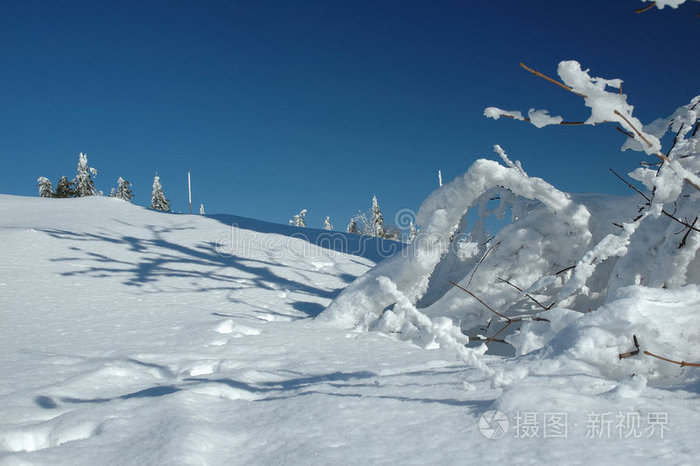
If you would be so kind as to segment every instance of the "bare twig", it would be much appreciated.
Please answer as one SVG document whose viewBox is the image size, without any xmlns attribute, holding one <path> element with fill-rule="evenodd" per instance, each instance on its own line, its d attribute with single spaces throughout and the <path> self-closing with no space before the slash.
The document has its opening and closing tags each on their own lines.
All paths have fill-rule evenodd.
<svg viewBox="0 0 700 466">
<path fill-rule="evenodd" d="M 643 354 L 650 356 L 675 364 L 679 365 L 682 367 L 690 366 L 691 367 L 700 367 L 700 363 L 696 363 L 683 361 L 678 361 L 667 358 L 657 355 L 645 350 Z"/>
<path fill-rule="evenodd" d="M 471 283 L 474 276 L 474 275 L 481 264 L 486 258 L 490 253 L 490 252 L 501 244 L 500 240 L 499 242 L 488 248 L 488 249 L 478 262 L 472 272 L 466 286 L 470 286 Z"/>
<path fill-rule="evenodd" d="M 655 6 L 656 2 L 654 1 L 649 4 L 649 5 L 642 8 L 636 9 L 635 12 L 637 14 L 643 13 L 649 10 Z"/>
<path fill-rule="evenodd" d="M 636 355 L 640 352 L 639 347 L 638 341 L 636 335 L 633 335 L 633 339 L 634 345 L 636 349 L 626 353 L 620 353 L 619 355 L 619 359 L 627 358 Z"/>
<path fill-rule="evenodd" d="M 632 189 L 639 194 L 648 202 L 650 202 L 650 198 L 633 185 L 620 176 L 615 170 L 611 169 L 609 169 L 611 173 L 628 186 L 628 187 Z"/>
<path fill-rule="evenodd" d="M 540 72 L 530 68 L 521 62 L 520 66 L 533 74 L 548 81 L 561 87 L 585 99 L 587 96 L 579 93 L 575 91 L 570 87 L 562 83 L 547 76 Z"/>
<path fill-rule="evenodd" d="M 474 341 L 478 341 L 493 342 L 505 344 L 513 346 L 511 344 L 506 341 L 502 339 L 487 338 L 479 336 L 469 336 L 469 340 L 470 342 Z"/>
<path fill-rule="evenodd" d="M 630 126 L 640 139 L 646 143 L 650 147 L 654 147 L 649 140 L 643 135 L 641 131 L 636 128 L 623 114 L 616 109 L 614 112 L 616 114 L 621 118 Z M 653 154 L 660 159 L 665 162 L 670 163 L 670 159 L 665 155 L 657 151 Z M 695 189 L 700 191 L 700 186 L 688 178 L 687 177 L 683 180 Z"/>
<path fill-rule="evenodd" d="M 568 267 L 567 267 L 555 273 L 555 275 L 558 275 L 573 269 L 576 268 L 576 264 L 573 265 Z"/>
<path fill-rule="evenodd" d="M 680 243 L 678 247 L 679 249 L 686 245 L 686 242 L 691 230 L 692 229 L 688 228 Z M 696 216 L 692 223 L 692 227 L 693 226 L 697 223 L 698 219 L 698 217 Z"/>
<path fill-rule="evenodd" d="M 467 289 L 463 287 L 452 281 L 450 281 L 451 284 L 465 292 L 471 296 L 490 311 L 502 318 L 508 321 L 512 319 L 497 311 L 487 304 L 473 293 Z"/>
<path fill-rule="evenodd" d="M 621 117 L 633 130 L 637 135 L 641 139 L 650 147 L 653 147 L 652 143 L 648 141 L 644 135 L 629 121 L 629 119 L 616 109 L 615 108 L 614 113 Z M 657 156 L 663 159 L 666 157 L 661 154 L 656 154 Z"/>
<path fill-rule="evenodd" d="M 585 121 L 563 121 L 558 123 L 558 125 L 567 126 L 578 126 L 585 125 Z M 501 113 L 499 116 L 513 119 L 517 119 L 512 115 Z M 522 117 L 522 119 L 518 118 L 518 120 L 529 122 L 531 121 L 531 119 L 526 117 Z"/>
<path fill-rule="evenodd" d="M 617 130 L 625 135 L 630 138 L 634 139 L 634 135 L 631 133 L 623 129 L 618 126 L 616 128 Z"/>
<path fill-rule="evenodd" d="M 528 293 L 523 290 L 509 281 L 498 277 L 498 281 L 499 280 L 509 285 L 517 290 L 522 293 L 524 292 L 526 297 L 533 301 L 536 304 L 544 310 L 546 311 L 550 310 L 554 303 L 553 303 L 548 306 L 544 305 Z"/>
<path fill-rule="evenodd" d="M 678 361 L 667 358 L 650 352 L 644 349 L 643 353 L 649 356 L 654 357 L 667 362 L 679 365 L 682 367 L 690 366 L 691 367 L 700 367 L 700 363 L 696 363 L 683 361 Z M 619 353 L 619 359 L 621 359 L 633 356 L 640 352 L 640 346 L 637 339 L 636 335 L 633 335 L 633 339 L 634 345 L 636 349 L 632 351 L 625 353 Z"/>
<path fill-rule="evenodd" d="M 506 325 L 487 340 L 486 344 L 496 340 L 494 339 L 512 324 L 515 322 L 530 321 L 541 321 L 550 322 L 548 319 L 535 316 L 523 316 L 511 318 L 497 311 L 490 306 L 470 291 L 454 282 L 450 281 L 451 284 L 465 292 L 471 296 L 490 311 L 507 321 Z"/>
<path fill-rule="evenodd" d="M 663 214 L 687 228 L 700 233 L 700 229 L 694 226 L 695 222 L 694 221 L 692 225 L 687 222 L 682 220 L 675 216 L 675 211 L 674 213 L 670 213 L 664 209 L 662 209 L 662 214 Z M 629 187 L 639 194 L 649 203 L 651 202 L 650 198 L 623 178 L 612 169 L 609 169 L 612 173 Z M 640 217 L 637 217 L 636 221 Z"/>
</svg>

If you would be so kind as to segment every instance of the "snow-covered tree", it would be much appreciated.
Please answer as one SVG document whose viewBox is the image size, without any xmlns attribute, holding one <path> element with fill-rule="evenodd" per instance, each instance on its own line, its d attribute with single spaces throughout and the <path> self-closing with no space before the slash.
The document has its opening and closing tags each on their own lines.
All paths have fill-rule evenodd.
<svg viewBox="0 0 700 466">
<path fill-rule="evenodd" d="M 42 197 L 49 198 L 54 197 L 53 187 L 51 181 L 47 178 L 42 176 L 37 179 L 38 184 L 39 196 Z"/>
<path fill-rule="evenodd" d="M 200 204 L 199 213 L 201 215 L 206 215 L 205 211 L 204 206 L 203 204 Z"/>
<path fill-rule="evenodd" d="M 171 211 L 169 202 L 165 196 L 158 174 L 154 178 L 152 196 L 150 208 L 156 210 L 164 211 L 168 212 Z"/>
<path fill-rule="evenodd" d="M 131 188 L 131 184 L 129 181 L 125 180 L 120 176 L 118 180 L 118 185 L 115 196 L 116 198 L 124 200 L 130 203 L 133 197 L 133 193 Z"/>
<path fill-rule="evenodd" d="M 329 216 L 327 216 L 324 221 L 324 229 L 329 231 L 332 230 L 333 230 L 333 225 L 331 224 Z"/>
<path fill-rule="evenodd" d="M 417 235 L 417 230 L 413 222 L 414 221 L 410 221 L 409 228 L 409 232 L 408 241 L 409 243 L 413 241 Z"/>
<path fill-rule="evenodd" d="M 68 179 L 65 175 L 60 178 L 58 183 L 56 189 L 55 197 L 60 198 L 69 198 L 75 196 L 74 183 Z"/>
<path fill-rule="evenodd" d="M 95 187 L 92 177 L 97 175 L 97 170 L 88 166 L 87 154 L 81 152 L 79 155 L 79 160 L 76 177 L 73 181 L 75 185 L 75 197 L 81 197 L 99 195 Z"/>
<path fill-rule="evenodd" d="M 355 234 L 360 234 L 356 218 L 354 216 L 350 221 L 346 229 L 347 234 L 348 233 Z"/>
<path fill-rule="evenodd" d="M 307 210 L 306 209 L 302 209 L 299 214 L 294 215 L 294 218 L 288 222 L 290 225 L 300 227 L 306 227 L 305 216 L 307 212 Z"/>
<path fill-rule="evenodd" d="M 372 201 L 372 217 L 371 219 L 372 235 L 375 236 L 384 238 L 386 234 L 384 226 L 384 222 L 381 210 L 378 204 L 378 201 L 376 195 L 374 195 Z"/>
</svg>

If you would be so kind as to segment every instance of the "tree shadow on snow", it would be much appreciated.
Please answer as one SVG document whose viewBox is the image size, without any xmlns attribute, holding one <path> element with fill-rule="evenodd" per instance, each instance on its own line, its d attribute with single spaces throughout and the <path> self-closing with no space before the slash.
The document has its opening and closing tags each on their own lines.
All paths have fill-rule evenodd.
<svg viewBox="0 0 700 466">
<path fill-rule="evenodd" d="M 324 276 L 323 270 L 315 271 L 286 264 L 282 267 L 274 259 L 256 258 L 221 253 L 218 242 L 202 242 L 192 245 L 182 244 L 166 239 L 169 233 L 189 229 L 182 227 L 165 227 L 153 225 L 137 226 L 149 232 L 143 237 L 120 235 L 115 232 L 89 233 L 78 233 L 66 230 L 50 229 L 40 230 L 56 239 L 70 241 L 80 246 L 70 246 L 73 256 L 50 259 L 54 262 L 77 263 L 82 267 L 61 272 L 62 276 L 123 277 L 123 284 L 136 287 L 150 286 L 155 288 L 160 280 L 175 278 L 189 280 L 182 289 L 186 291 L 236 291 L 248 288 L 253 288 L 294 292 L 330 299 L 334 298 L 341 289 L 329 289 L 314 285 L 314 275 Z M 124 247 L 124 253 L 117 249 L 111 256 L 104 252 L 95 252 L 95 248 L 89 245 L 93 242 Z M 286 276 L 281 276 L 275 269 L 282 269 Z M 169 280 L 170 291 L 176 291 Z M 340 277 L 345 281 L 349 277 Z"/>
</svg>

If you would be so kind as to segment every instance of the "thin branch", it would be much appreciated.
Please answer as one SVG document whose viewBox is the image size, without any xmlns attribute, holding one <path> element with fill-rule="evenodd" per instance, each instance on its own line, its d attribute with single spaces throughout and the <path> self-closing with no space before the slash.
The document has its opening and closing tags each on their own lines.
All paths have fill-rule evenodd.
<svg viewBox="0 0 700 466">
<path fill-rule="evenodd" d="M 466 286 L 469 287 L 475 274 L 477 270 L 481 264 L 486 258 L 492 250 L 499 246 L 501 243 L 499 240 L 499 242 L 488 248 L 488 249 L 476 265 L 471 274 Z"/>
<path fill-rule="evenodd" d="M 566 126 L 581 126 L 587 124 L 583 121 L 563 121 L 556 124 Z M 503 113 L 499 116 L 513 119 L 517 119 L 523 121 L 530 122 L 531 120 L 532 119 L 526 117 L 518 118 L 514 117 L 513 115 L 505 114 L 504 115 Z"/>
<path fill-rule="evenodd" d="M 679 249 L 686 245 L 686 242 L 691 230 L 689 227 L 687 231 L 681 241 L 678 247 Z M 698 219 L 697 215 L 693 221 L 692 226 L 693 226 L 697 223 Z"/>
<path fill-rule="evenodd" d="M 667 358 L 657 355 L 645 350 L 643 354 L 650 356 L 660 359 L 664 361 L 679 365 L 682 367 L 688 366 L 693 367 L 700 367 L 700 363 L 695 363 L 683 361 L 678 361 Z"/>
<path fill-rule="evenodd" d="M 654 1 L 649 4 L 649 5 L 642 8 L 636 9 L 635 12 L 636 14 L 640 14 L 645 12 L 649 10 L 655 6 L 656 2 Z"/>
<path fill-rule="evenodd" d="M 585 99 L 587 96 L 579 93 L 575 91 L 570 87 L 541 73 L 527 66 L 521 62 L 520 66 L 533 74 L 548 81 L 565 89 Z"/>
<path fill-rule="evenodd" d="M 616 109 L 615 108 L 614 113 L 621 117 L 633 130 L 639 137 L 641 139 L 650 147 L 652 147 L 653 146 L 639 130 L 620 112 Z M 661 154 L 655 154 L 659 157 L 663 159 L 664 156 Z"/>
<path fill-rule="evenodd" d="M 620 112 L 616 109 L 614 113 L 621 117 L 634 131 L 649 147 L 654 147 L 639 130 Z M 653 153 L 661 160 L 670 164 L 670 159 L 665 155 L 657 151 Z M 698 185 L 688 178 L 684 178 L 684 181 L 697 190 L 700 191 L 700 186 Z"/>
<path fill-rule="evenodd" d="M 609 169 L 613 174 L 615 176 L 629 187 L 639 194 L 648 202 L 650 202 L 650 198 L 630 183 L 623 178 L 617 173 L 612 169 Z"/>
<path fill-rule="evenodd" d="M 633 339 L 634 345 L 636 349 L 626 353 L 620 353 L 619 355 L 619 359 L 622 359 L 630 357 L 636 355 L 640 352 L 639 347 L 638 341 L 636 335 L 633 335 Z"/>
<path fill-rule="evenodd" d="M 502 314 L 491 307 L 473 293 L 467 289 L 463 287 L 452 281 L 449 281 L 452 285 L 460 289 L 468 294 L 478 301 L 481 304 L 489 310 L 500 317 L 508 321 L 511 321 L 511 319 L 503 314 Z"/>
<path fill-rule="evenodd" d="M 634 135 L 631 133 L 623 129 L 618 126 L 616 128 L 617 130 L 625 135 L 630 138 L 634 139 Z"/>
<path fill-rule="evenodd" d="M 474 341 L 478 341 L 493 342 L 500 343 L 513 346 L 512 345 L 506 341 L 502 339 L 487 338 L 479 336 L 470 336 L 468 337 L 470 342 Z"/>
<path fill-rule="evenodd" d="M 450 281 L 451 284 L 465 292 L 471 296 L 490 311 L 507 321 L 506 325 L 486 341 L 487 346 L 493 340 L 500 334 L 508 328 L 512 323 L 516 322 L 520 322 L 528 320 L 531 321 L 540 321 L 551 322 L 547 319 L 534 316 L 524 316 L 513 318 L 511 318 L 497 311 L 487 304 L 473 293 L 465 288 L 452 281 Z"/>
<path fill-rule="evenodd" d="M 498 281 L 499 280 L 509 285 L 517 290 L 522 293 L 524 292 L 526 297 L 533 301 L 536 304 L 544 310 L 546 311 L 550 310 L 554 303 L 550 304 L 549 306 L 545 306 L 532 296 L 531 295 L 509 281 L 498 277 Z"/>
<path fill-rule="evenodd" d="M 558 275 L 573 269 L 576 268 L 577 264 L 574 264 L 574 265 L 567 267 L 555 273 L 555 275 Z"/>
<path fill-rule="evenodd" d="M 662 209 L 661 213 L 689 229 L 700 233 L 700 229 L 694 226 L 695 222 L 692 225 L 687 222 L 682 220 L 675 216 L 675 210 L 674 213 L 670 213 L 664 209 Z M 629 187 L 639 194 L 649 203 L 651 202 L 650 198 L 624 179 L 612 169 L 609 169 L 612 173 Z M 633 221 L 637 220 L 642 217 L 638 217 Z"/>
</svg>

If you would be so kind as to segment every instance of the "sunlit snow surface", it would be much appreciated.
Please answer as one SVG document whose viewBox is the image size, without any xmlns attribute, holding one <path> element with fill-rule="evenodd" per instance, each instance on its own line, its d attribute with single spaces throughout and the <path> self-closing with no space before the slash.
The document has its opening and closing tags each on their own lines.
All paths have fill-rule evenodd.
<svg viewBox="0 0 700 466">
<path fill-rule="evenodd" d="M 700 305 L 700 292 L 694 286 L 671 291 L 625 288 L 614 301 L 621 309 L 605 307 L 585 325 L 565 326 L 582 317 L 555 310 L 550 328 L 534 322 L 523 346 L 542 348 L 516 358 L 483 357 L 489 367 L 524 377 L 518 382 L 497 389 L 483 372 L 460 363 L 451 350 L 428 350 L 377 332 L 359 332 L 314 319 L 342 289 L 391 251 L 391 244 L 359 243 L 359 237 L 319 237 L 323 233 L 231 217 L 207 217 L 157 213 L 109 198 L 59 200 L 0 196 L 0 333 L 0 464 L 497 464 L 542 463 L 694 464 L 699 452 L 697 429 L 700 419 L 696 369 L 667 365 L 662 386 L 632 373 L 649 367 L 631 358 L 620 361 L 617 356 L 625 342 L 615 327 L 627 319 L 631 328 L 660 333 L 663 341 L 676 334 L 679 346 L 697 350 L 697 329 L 683 328 Z M 501 410 L 510 424 L 501 438 L 491 439 L 499 426 L 480 418 L 489 410 Z M 668 314 L 668 327 L 643 326 L 637 318 L 661 310 Z"/>
</svg>

